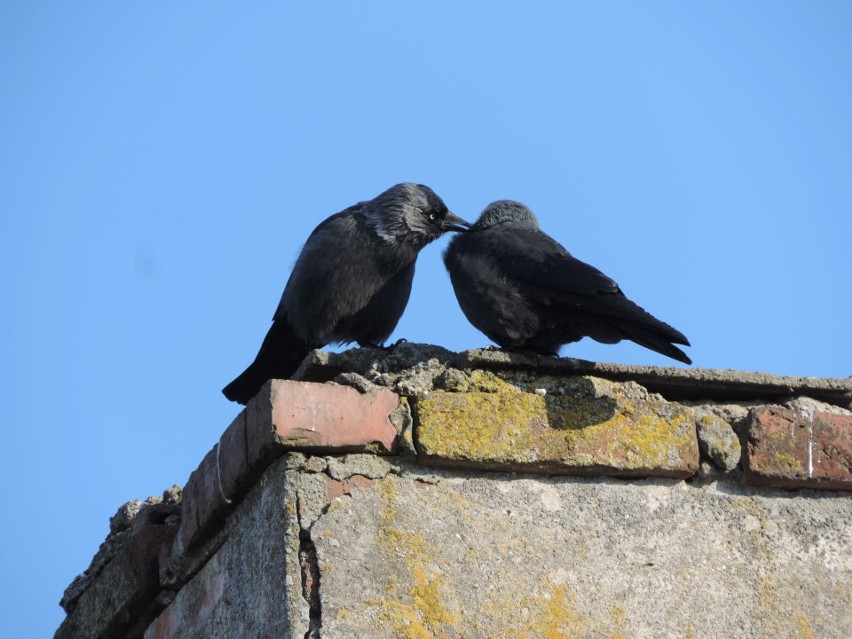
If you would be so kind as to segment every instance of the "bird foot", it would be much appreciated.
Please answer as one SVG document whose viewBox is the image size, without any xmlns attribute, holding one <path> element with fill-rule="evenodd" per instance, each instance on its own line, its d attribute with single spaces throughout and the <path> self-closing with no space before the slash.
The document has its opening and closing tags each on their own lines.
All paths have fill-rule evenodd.
<svg viewBox="0 0 852 639">
<path fill-rule="evenodd" d="M 407 343 L 408 340 L 404 338 L 400 338 L 399 340 L 390 345 L 379 344 L 363 341 L 357 341 L 358 345 L 363 348 L 370 348 L 380 350 L 387 352 L 391 352 L 398 346 L 403 343 Z"/>
</svg>

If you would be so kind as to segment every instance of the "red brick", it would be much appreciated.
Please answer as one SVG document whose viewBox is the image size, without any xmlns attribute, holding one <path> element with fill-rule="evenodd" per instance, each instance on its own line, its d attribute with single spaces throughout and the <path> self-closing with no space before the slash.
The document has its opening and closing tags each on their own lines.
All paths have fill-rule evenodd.
<svg viewBox="0 0 852 639">
<path fill-rule="evenodd" d="M 250 461 L 247 457 L 246 444 L 245 411 L 242 411 L 220 437 L 218 444 L 219 448 L 218 456 L 219 472 L 222 493 L 227 499 L 236 500 L 247 488 L 247 480 L 250 470 Z"/>
<path fill-rule="evenodd" d="M 227 574 L 224 565 L 224 547 L 206 563 L 197 576 L 186 588 L 193 590 L 192 595 L 173 602 L 149 625 L 144 634 L 144 639 L 172 639 L 176 637 L 199 636 L 204 629 L 205 625 L 222 598 Z"/>
<path fill-rule="evenodd" d="M 206 533 L 232 509 L 255 477 L 274 459 L 289 450 L 305 450 L 327 452 L 351 452 L 358 451 L 391 452 L 396 451 L 398 434 L 389 416 L 399 403 L 399 398 L 385 388 L 365 394 L 343 385 L 271 380 L 236 418 L 190 476 L 183 491 L 181 529 L 172 554 L 176 561 L 205 537 Z"/>
<path fill-rule="evenodd" d="M 329 477 L 327 480 L 327 495 L 329 501 L 344 495 L 349 495 L 355 487 L 360 487 L 365 488 L 370 486 L 375 483 L 375 480 L 359 475 L 354 475 L 342 480 L 336 480 Z"/>
<path fill-rule="evenodd" d="M 399 404 L 398 396 L 385 388 L 364 394 L 348 386 L 279 380 L 271 380 L 246 407 L 246 425 L 248 456 L 250 461 L 266 458 L 276 450 L 306 450 L 316 452 L 348 452 L 367 451 L 388 453 L 396 451 L 398 434 L 390 419 L 390 414 Z"/>
<path fill-rule="evenodd" d="M 763 407 L 751 410 L 748 423 L 745 480 L 752 484 L 788 488 L 814 488 L 852 491 L 852 416 L 812 411 L 796 411 L 780 407 Z"/>
<path fill-rule="evenodd" d="M 222 518 L 234 505 L 234 501 L 228 502 L 219 481 L 221 457 L 221 453 L 215 445 L 205 456 L 198 468 L 192 472 L 183 490 L 181 508 L 181 522 L 178 541 L 185 552 L 199 542 L 211 525 Z"/>
</svg>

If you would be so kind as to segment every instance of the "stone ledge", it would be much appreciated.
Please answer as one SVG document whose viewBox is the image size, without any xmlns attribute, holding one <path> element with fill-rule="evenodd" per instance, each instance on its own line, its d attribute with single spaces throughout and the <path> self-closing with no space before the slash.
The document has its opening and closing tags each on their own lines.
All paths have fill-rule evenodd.
<svg viewBox="0 0 852 639">
<path fill-rule="evenodd" d="M 456 353 L 436 346 L 404 342 L 388 353 L 374 349 L 357 348 L 338 353 L 315 350 L 308 355 L 294 377 L 301 380 L 323 382 L 332 380 L 342 372 L 356 373 L 371 378 L 381 377 L 393 379 L 400 374 L 431 361 L 439 368 L 454 368 L 468 371 L 479 370 L 502 371 L 531 371 L 537 374 L 569 376 L 590 375 L 619 382 L 633 381 L 670 400 L 702 400 L 725 401 L 760 400 L 766 403 L 796 396 L 805 396 L 852 411 L 852 378 L 824 378 L 774 375 L 769 373 L 714 369 L 642 366 L 589 361 L 567 357 L 549 357 L 506 352 L 498 349 L 474 349 Z"/>
<path fill-rule="evenodd" d="M 824 378 L 783 376 L 757 372 L 747 372 L 734 370 L 626 365 L 558 357 L 547 357 L 510 353 L 498 350 L 476 349 L 459 353 L 454 362 L 455 366 L 468 369 L 534 370 L 540 373 L 569 375 L 574 374 L 588 374 L 616 381 L 633 381 L 672 400 L 695 399 L 721 401 L 786 398 L 795 395 L 803 395 L 848 409 L 852 408 L 852 378 Z"/>
</svg>

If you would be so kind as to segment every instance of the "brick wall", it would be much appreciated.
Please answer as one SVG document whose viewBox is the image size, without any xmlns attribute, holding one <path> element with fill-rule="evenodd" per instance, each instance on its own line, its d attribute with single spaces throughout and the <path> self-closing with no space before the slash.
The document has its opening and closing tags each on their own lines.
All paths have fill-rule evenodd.
<svg viewBox="0 0 852 639">
<path fill-rule="evenodd" d="M 622 366 L 479 351 L 456 354 L 434 347 L 404 344 L 389 353 L 358 349 L 338 354 L 312 352 L 293 381 L 274 380 L 234 419 L 181 489 L 174 487 L 161 498 L 124 505 L 111 523 L 111 532 L 89 569 L 70 586 L 61 603 L 69 614 L 55 637 L 143 637 L 150 639 L 250 637 L 844 637 L 852 636 L 852 380 L 805 379 L 733 372 Z"/>
</svg>

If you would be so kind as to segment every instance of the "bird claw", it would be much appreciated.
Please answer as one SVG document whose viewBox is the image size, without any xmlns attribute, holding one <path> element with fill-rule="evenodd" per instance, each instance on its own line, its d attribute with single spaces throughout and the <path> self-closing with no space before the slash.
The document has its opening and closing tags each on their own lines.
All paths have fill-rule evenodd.
<svg viewBox="0 0 852 639">
<path fill-rule="evenodd" d="M 363 348 L 370 348 L 380 350 L 387 352 L 391 352 L 398 346 L 403 343 L 407 343 L 408 340 L 404 338 L 401 338 L 392 344 L 388 345 L 374 343 L 363 341 L 357 341 L 358 345 Z"/>
</svg>

